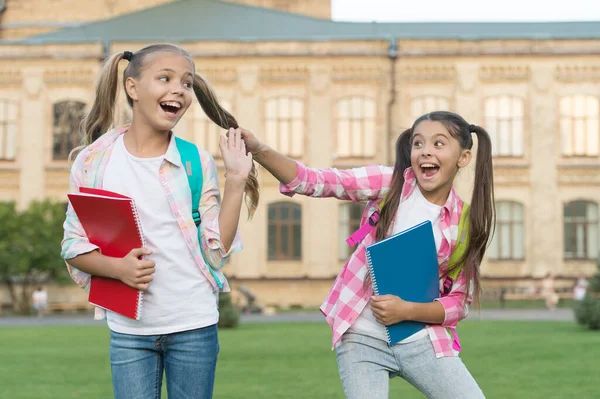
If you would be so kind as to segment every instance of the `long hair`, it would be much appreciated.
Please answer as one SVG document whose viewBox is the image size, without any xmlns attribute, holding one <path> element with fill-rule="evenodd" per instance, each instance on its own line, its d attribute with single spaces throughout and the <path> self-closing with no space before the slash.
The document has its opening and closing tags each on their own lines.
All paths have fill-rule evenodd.
<svg viewBox="0 0 600 399">
<path fill-rule="evenodd" d="M 83 120 L 81 125 L 82 135 L 82 147 L 90 144 L 113 127 L 117 96 L 119 63 L 124 57 L 124 53 L 118 53 L 111 56 L 103 65 L 97 86 L 95 100 L 89 112 Z M 223 129 L 238 128 L 239 126 L 235 118 L 219 104 L 216 94 L 207 81 L 197 73 L 194 74 L 193 89 L 196 97 L 205 113 L 212 121 Z M 127 78 L 138 79 L 145 65 L 146 57 L 151 54 L 161 52 L 171 52 L 186 57 L 195 68 L 194 62 L 190 54 L 180 47 L 172 44 L 154 44 L 143 48 L 132 55 L 128 64 L 123 73 L 122 82 L 124 88 Z M 245 200 L 250 218 L 254 213 L 259 203 L 259 186 L 257 178 L 257 170 L 254 161 L 245 188 Z M 133 107 L 133 101 L 125 90 L 126 99 L 129 105 Z"/>
<path fill-rule="evenodd" d="M 448 265 L 446 275 L 463 264 L 466 278 L 466 293 L 473 291 L 473 296 L 476 304 L 480 296 L 479 267 L 493 233 L 495 222 L 493 172 L 490 135 L 481 127 L 470 125 L 460 116 L 454 113 L 442 111 L 435 111 L 422 116 L 415 121 L 412 127 L 401 134 L 396 143 L 396 160 L 393 173 L 391 187 L 385 204 L 382 209 L 376 232 L 376 241 L 385 238 L 399 205 L 404 180 L 403 172 L 412 165 L 410 159 L 412 133 L 417 125 L 423 121 L 437 121 L 443 124 L 453 137 L 457 139 L 462 149 L 471 149 L 473 145 L 472 133 L 476 135 L 478 141 L 474 185 L 468 217 L 470 239 L 463 257 L 455 264 Z M 472 279 L 474 286 L 470 287 Z"/>
</svg>

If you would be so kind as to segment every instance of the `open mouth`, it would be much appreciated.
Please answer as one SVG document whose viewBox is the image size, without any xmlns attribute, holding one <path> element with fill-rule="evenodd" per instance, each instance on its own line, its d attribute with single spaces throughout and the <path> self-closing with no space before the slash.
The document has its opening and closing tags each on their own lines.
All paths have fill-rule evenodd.
<svg viewBox="0 0 600 399">
<path fill-rule="evenodd" d="M 420 165 L 421 173 L 423 177 L 429 179 L 434 177 L 439 171 L 440 167 L 437 165 L 430 163 L 427 163 Z"/>
<path fill-rule="evenodd" d="M 167 101 L 169 102 L 162 102 L 161 101 L 160 106 L 163 110 L 168 116 L 173 117 L 177 116 L 177 115 L 181 108 L 181 104 L 177 102 L 171 101 Z"/>
</svg>

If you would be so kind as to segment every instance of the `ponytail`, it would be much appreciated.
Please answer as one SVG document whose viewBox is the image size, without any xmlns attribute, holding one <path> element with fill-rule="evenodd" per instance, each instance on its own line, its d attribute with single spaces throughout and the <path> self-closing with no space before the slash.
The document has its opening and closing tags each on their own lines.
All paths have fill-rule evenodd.
<svg viewBox="0 0 600 399">
<path fill-rule="evenodd" d="M 220 105 L 214 92 L 208 83 L 200 75 L 196 74 L 194 76 L 193 90 L 203 110 L 208 117 L 212 121 L 223 129 L 238 128 L 239 126 L 235 118 Z M 258 206 L 259 198 L 259 187 L 256 166 L 253 161 L 252 167 L 247 180 L 245 188 L 245 200 L 249 215 L 251 218 Z"/>
<path fill-rule="evenodd" d="M 83 120 L 81 125 L 82 135 L 82 140 L 81 145 L 86 146 L 90 144 L 111 128 L 114 123 L 114 116 L 118 85 L 119 80 L 118 75 L 119 61 L 123 59 L 123 53 L 117 53 L 107 60 L 103 66 L 97 86 L 95 100 L 89 112 Z"/>
<path fill-rule="evenodd" d="M 396 142 L 396 160 L 389 192 L 387 194 L 386 201 L 382 209 L 376 232 L 376 240 L 379 241 L 385 238 L 399 205 L 404 183 L 404 171 L 411 166 L 411 161 L 410 157 L 411 151 L 411 145 L 412 127 L 401 133 Z"/>
<path fill-rule="evenodd" d="M 474 187 L 468 215 L 469 231 L 469 241 L 465 253 L 460 262 L 454 265 L 449 265 L 448 272 L 463 264 L 466 280 L 466 291 L 468 295 L 473 290 L 473 297 L 476 304 L 478 304 L 481 290 L 479 281 L 480 273 L 479 267 L 494 231 L 495 221 L 493 170 L 490 135 L 481 126 L 469 125 L 469 131 L 477 136 L 477 148 Z M 473 279 L 473 287 L 470 286 Z"/>
</svg>

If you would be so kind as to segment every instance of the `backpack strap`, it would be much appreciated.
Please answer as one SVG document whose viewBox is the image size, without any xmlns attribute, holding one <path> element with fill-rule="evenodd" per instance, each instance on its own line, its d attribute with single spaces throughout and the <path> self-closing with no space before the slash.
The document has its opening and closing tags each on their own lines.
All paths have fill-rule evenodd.
<svg viewBox="0 0 600 399">
<path fill-rule="evenodd" d="M 186 172 L 191 192 L 192 200 L 192 215 L 194 222 L 197 227 L 199 245 L 202 256 L 207 267 L 212 276 L 221 290 L 223 289 L 223 283 L 208 262 L 202 250 L 201 239 L 201 219 L 199 209 L 200 200 L 202 192 L 203 181 L 203 177 L 201 161 L 198 149 L 196 145 L 179 137 L 175 137 L 176 145 L 180 155 L 182 163 Z"/>
<path fill-rule="evenodd" d="M 457 239 L 454 250 L 451 256 L 449 261 L 449 265 L 453 265 L 460 261 L 466 250 L 469 240 L 469 221 L 468 217 L 469 213 L 469 204 L 464 203 L 458 227 L 458 232 Z M 454 281 L 462 269 L 463 265 L 461 265 L 454 269 L 448 276 Z"/>
<path fill-rule="evenodd" d="M 364 224 L 349 237 L 346 240 L 347 244 L 351 247 L 355 245 L 368 235 L 377 224 L 379 220 L 380 214 L 387 199 L 388 192 L 383 198 L 379 205 L 378 210 L 372 213 L 367 220 L 367 223 Z"/>
<path fill-rule="evenodd" d="M 192 214 L 195 224 L 199 227 L 201 222 L 199 210 L 199 206 L 203 182 L 203 176 L 200 156 L 197 147 L 192 143 L 178 137 L 175 137 L 176 144 L 184 167 L 187 175 L 192 197 Z"/>
</svg>

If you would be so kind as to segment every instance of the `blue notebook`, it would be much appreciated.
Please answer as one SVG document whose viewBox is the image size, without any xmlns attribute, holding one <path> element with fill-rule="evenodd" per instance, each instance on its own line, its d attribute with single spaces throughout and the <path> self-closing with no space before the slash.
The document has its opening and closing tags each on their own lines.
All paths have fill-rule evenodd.
<svg viewBox="0 0 600 399">
<path fill-rule="evenodd" d="M 427 221 L 366 247 L 366 257 L 375 295 L 395 295 L 406 301 L 428 303 L 439 297 L 439 278 L 437 254 L 431 221 Z M 412 335 L 425 327 L 426 323 L 411 321 L 404 321 L 386 327 L 388 344 L 392 345 Z"/>
</svg>

